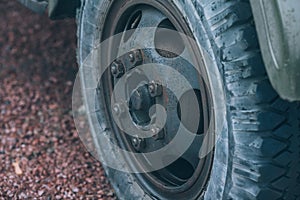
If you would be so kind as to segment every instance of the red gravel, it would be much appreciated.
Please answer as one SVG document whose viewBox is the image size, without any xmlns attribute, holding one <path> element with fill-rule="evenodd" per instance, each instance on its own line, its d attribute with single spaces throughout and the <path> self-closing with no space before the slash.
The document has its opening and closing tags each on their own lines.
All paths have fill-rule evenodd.
<svg viewBox="0 0 300 200">
<path fill-rule="evenodd" d="M 80 141 L 75 128 L 71 112 L 71 100 L 73 83 L 77 71 L 76 58 L 76 26 L 74 20 L 67 20 L 54 22 L 49 20 L 46 15 L 40 16 L 29 11 L 14 0 L 0 0 L 0 7 L 1 18 L 0 25 L 0 199 L 101 199 L 115 199 L 114 194 L 105 177 L 100 163 L 93 159 Z"/>
</svg>

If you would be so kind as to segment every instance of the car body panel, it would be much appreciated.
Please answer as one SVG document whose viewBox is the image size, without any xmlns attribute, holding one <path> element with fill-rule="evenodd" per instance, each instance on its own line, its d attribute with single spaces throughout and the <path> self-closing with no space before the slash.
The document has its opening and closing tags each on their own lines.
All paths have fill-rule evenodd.
<svg viewBox="0 0 300 200">
<path fill-rule="evenodd" d="M 286 99 L 291 101 L 300 100 L 300 0 L 250 0 L 255 22 L 262 54 L 269 78 L 274 88 L 283 99 Z"/>
<path fill-rule="evenodd" d="M 80 0 L 49 0 L 48 12 L 50 19 L 54 19 L 52 20 L 59 19 L 68 18 L 72 18 L 76 16 L 76 11 L 80 6 Z"/>
<path fill-rule="evenodd" d="M 59 19 L 67 18 L 68 17 L 72 18 L 76 16 L 76 9 L 81 6 L 80 5 L 80 0 L 17 0 L 27 7 L 35 12 L 40 13 L 44 13 L 48 6 L 48 14 L 50 18 L 54 20 Z"/>
<path fill-rule="evenodd" d="M 48 1 L 44 0 L 46 1 L 34 0 L 17 0 L 21 3 L 28 8 L 32 10 L 37 13 L 41 14 L 44 13 L 47 8 L 48 4 Z"/>
</svg>

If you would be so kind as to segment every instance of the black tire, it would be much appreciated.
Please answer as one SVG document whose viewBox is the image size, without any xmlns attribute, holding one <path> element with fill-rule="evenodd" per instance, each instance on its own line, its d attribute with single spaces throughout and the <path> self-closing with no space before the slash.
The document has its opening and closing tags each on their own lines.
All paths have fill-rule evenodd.
<svg viewBox="0 0 300 200">
<path fill-rule="evenodd" d="M 180 10 L 192 30 L 197 41 L 215 58 L 219 70 L 223 77 L 224 91 L 226 95 L 226 102 L 219 102 L 226 104 L 228 130 L 222 133 L 216 145 L 213 166 L 207 188 L 203 199 L 300 199 L 300 108 L 299 103 L 292 103 L 282 100 L 272 88 L 268 79 L 260 53 L 250 6 L 248 0 L 194 0 L 192 1 L 170 1 L 172 5 Z M 82 6 L 78 13 L 78 61 L 81 65 L 99 39 L 103 26 L 103 21 L 110 5 L 112 0 L 82 0 Z M 107 175 L 120 199 L 149 199 L 156 198 L 143 189 L 132 175 L 105 167 Z M 108 151 L 109 147 L 99 149 L 99 151 Z M 112 154 L 110 159 L 115 159 Z"/>
</svg>

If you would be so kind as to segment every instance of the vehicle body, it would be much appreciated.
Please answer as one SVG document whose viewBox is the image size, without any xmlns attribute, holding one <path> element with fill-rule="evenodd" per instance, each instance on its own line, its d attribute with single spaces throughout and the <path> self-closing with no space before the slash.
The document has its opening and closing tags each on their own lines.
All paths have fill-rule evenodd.
<svg viewBox="0 0 300 200">
<path fill-rule="evenodd" d="M 281 0 L 274 1 L 252 0 L 251 3 L 260 44 L 263 57 L 271 83 L 276 90 L 283 98 L 291 100 L 299 100 L 300 96 L 300 28 L 300 14 L 299 10 L 300 6 L 300 2 L 296 0 L 281 1 Z"/>
<path fill-rule="evenodd" d="M 17 0 L 21 3 L 27 7 L 35 12 L 40 14 L 46 12 L 44 11 L 48 10 L 49 18 L 53 20 L 60 19 L 68 17 L 74 18 L 76 15 L 76 9 L 80 7 L 80 0 L 49 0 L 51 1 L 45 0 Z"/>
</svg>

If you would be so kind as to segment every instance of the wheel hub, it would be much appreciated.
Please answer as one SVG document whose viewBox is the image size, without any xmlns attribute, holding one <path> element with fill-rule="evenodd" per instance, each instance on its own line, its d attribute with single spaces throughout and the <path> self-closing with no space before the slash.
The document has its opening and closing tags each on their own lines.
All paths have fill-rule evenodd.
<svg viewBox="0 0 300 200">
<path fill-rule="evenodd" d="M 180 16 L 180 12 L 169 3 L 161 0 L 156 1 L 144 0 L 131 1 L 121 0 L 113 3 L 107 17 L 102 38 L 103 40 L 115 34 L 124 32 L 121 41 L 117 41 L 119 45 L 116 52 L 111 52 L 112 55 L 119 55 L 117 59 L 111 64 L 110 71 L 103 85 L 112 92 L 115 86 L 121 78 L 125 80 L 125 88 L 128 98 L 128 109 L 133 124 L 141 130 L 148 130 L 153 133 L 153 137 L 145 138 L 129 135 L 116 128 L 114 131 L 121 146 L 127 150 L 141 153 L 152 152 L 162 148 L 172 141 L 181 123 L 195 134 L 194 141 L 187 151 L 173 163 L 162 169 L 149 173 L 135 175 L 141 186 L 150 193 L 160 199 L 182 196 L 197 197 L 203 192 L 198 189 L 206 187 L 213 156 L 209 154 L 206 158 L 199 158 L 199 151 L 205 135 L 211 122 L 210 113 L 211 100 L 208 94 L 209 88 L 206 87 L 197 70 L 192 70 L 193 66 L 180 56 L 184 53 L 193 57 L 198 55 L 199 49 L 190 51 L 180 36 L 175 31 L 183 32 L 188 35 L 192 35 L 186 23 Z M 165 74 L 162 80 L 150 80 L 142 73 L 133 72 L 136 67 L 149 63 L 166 65 L 181 73 L 192 85 L 193 89 L 183 94 L 179 99 L 167 88 L 160 83 L 164 82 L 168 83 L 175 82 L 173 77 Z M 162 127 L 153 126 L 156 119 L 156 110 L 155 105 L 163 106 L 167 114 L 166 124 Z M 128 160 L 130 167 L 143 166 L 145 161 L 141 160 Z M 157 31 L 142 34 L 138 29 L 155 26 Z M 118 102 L 113 107 L 118 113 L 125 110 L 124 103 Z M 197 105 L 190 105 L 190 93 L 197 97 Z M 199 120 L 198 129 L 189 125 L 195 118 Z M 173 31 L 175 35 L 167 34 L 166 29 Z M 108 109 L 111 96 L 106 100 Z M 172 40 L 168 38 L 177 38 Z M 180 87 L 180 81 L 177 86 Z"/>
<path fill-rule="evenodd" d="M 141 86 L 140 86 L 136 89 L 135 89 L 130 98 L 129 105 L 129 111 L 133 120 L 137 125 L 142 126 L 149 125 L 149 124 L 151 120 L 151 116 L 149 116 L 149 111 L 152 106 L 155 105 L 155 98 L 150 95 L 149 89 L 149 85 L 145 84 Z"/>
</svg>

